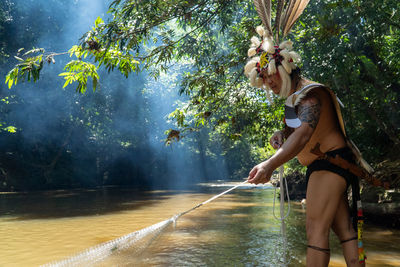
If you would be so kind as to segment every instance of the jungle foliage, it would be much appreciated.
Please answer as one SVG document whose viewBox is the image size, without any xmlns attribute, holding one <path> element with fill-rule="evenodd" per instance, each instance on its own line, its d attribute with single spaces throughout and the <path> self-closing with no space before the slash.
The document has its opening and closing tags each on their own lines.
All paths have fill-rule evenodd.
<svg viewBox="0 0 400 267">
<path fill-rule="evenodd" d="M 10 88 L 21 81 L 37 81 L 45 65 L 65 53 L 70 55 L 71 61 L 65 64 L 65 71 L 59 74 L 65 78 L 64 87 L 70 84 L 76 84 L 76 91 L 82 93 L 86 91 L 91 79 L 93 91 L 97 88 L 99 79 L 107 79 L 106 75 L 98 76 L 102 69 L 110 72 L 117 70 L 127 77 L 133 73 L 145 72 L 156 79 L 179 62 L 189 62 L 181 70 L 183 74 L 179 81 L 182 100 L 169 117 L 177 125 L 166 132 L 167 143 L 206 133 L 211 146 L 216 143 L 220 144 L 229 164 L 242 163 L 242 168 L 236 166 L 236 175 L 245 175 L 251 165 L 273 153 L 268 143 L 270 134 L 282 127 L 283 111 L 282 100 L 275 98 L 269 102 L 264 92 L 250 87 L 243 73 L 250 38 L 255 34 L 255 27 L 261 24 L 252 1 L 224 0 L 194 1 L 170 0 L 146 0 L 142 1 L 114 0 L 109 7 L 110 19 L 106 21 L 100 18 L 95 21 L 92 29 L 83 36 L 78 45 L 74 46 L 67 52 L 47 53 L 44 49 L 23 50 L 15 57 L 18 62 L 6 76 L 6 83 Z M 399 106 L 400 82 L 400 53 L 398 44 L 400 36 L 400 3 L 395 0 L 317 0 L 311 2 L 289 36 L 294 43 L 294 49 L 301 54 L 303 75 L 316 81 L 329 85 L 337 94 L 345 106 L 344 115 L 350 137 L 357 143 L 367 160 L 375 164 L 388 157 L 397 157 L 396 152 L 400 146 L 400 110 Z M 292 168 L 299 168 L 295 163 L 291 163 Z"/>
</svg>

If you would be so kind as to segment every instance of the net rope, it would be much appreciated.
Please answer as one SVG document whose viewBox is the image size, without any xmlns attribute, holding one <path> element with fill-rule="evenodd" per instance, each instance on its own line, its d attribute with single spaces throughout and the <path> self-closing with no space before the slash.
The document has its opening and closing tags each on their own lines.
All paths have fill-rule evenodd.
<svg viewBox="0 0 400 267">
<path fill-rule="evenodd" d="M 280 217 L 276 216 L 275 211 L 275 204 L 277 195 L 276 193 L 277 185 L 274 190 L 273 207 L 273 217 L 281 222 L 280 230 L 281 232 L 281 242 L 282 254 L 281 267 L 287 267 L 290 262 L 290 258 L 288 261 L 288 246 L 285 220 L 287 219 L 290 213 L 290 199 L 287 180 L 284 176 L 284 167 L 282 164 L 279 168 L 279 177 L 280 199 Z M 285 194 L 287 199 L 288 205 L 288 209 L 285 215 Z"/>
<path fill-rule="evenodd" d="M 170 225 L 175 225 L 176 221 L 182 216 L 214 200 L 239 187 L 248 182 L 246 180 L 211 198 L 187 210 L 175 215 L 168 219 L 157 223 L 145 228 L 97 245 L 89 248 L 80 253 L 63 260 L 57 261 L 42 265 L 40 267 L 51 267 L 74 266 L 92 266 L 94 263 L 102 261 L 113 254 L 124 250 L 131 247 L 134 243 L 136 245 L 141 241 L 141 245 L 136 248 L 136 252 L 139 252 L 149 246 L 152 241 L 156 238 Z"/>
</svg>

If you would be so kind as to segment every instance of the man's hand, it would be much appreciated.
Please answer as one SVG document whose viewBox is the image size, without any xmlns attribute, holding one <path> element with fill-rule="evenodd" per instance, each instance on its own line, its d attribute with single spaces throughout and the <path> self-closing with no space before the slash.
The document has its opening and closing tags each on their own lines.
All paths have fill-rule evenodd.
<svg viewBox="0 0 400 267">
<path fill-rule="evenodd" d="M 273 171 L 268 165 L 268 160 L 257 165 L 250 171 L 248 179 L 248 182 L 251 183 L 257 184 L 262 183 L 266 183 L 269 181 Z"/>
<path fill-rule="evenodd" d="M 276 131 L 270 139 L 270 145 L 275 149 L 277 149 L 281 147 L 283 143 L 283 132 L 281 131 Z"/>
</svg>

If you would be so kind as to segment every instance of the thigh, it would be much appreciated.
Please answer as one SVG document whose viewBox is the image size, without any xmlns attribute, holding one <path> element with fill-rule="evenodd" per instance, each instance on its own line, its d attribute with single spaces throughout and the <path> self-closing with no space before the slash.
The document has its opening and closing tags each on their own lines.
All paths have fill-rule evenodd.
<svg viewBox="0 0 400 267">
<path fill-rule="evenodd" d="M 314 171 L 310 176 L 307 188 L 307 193 L 306 197 L 307 201 L 307 213 L 306 211 L 307 222 L 311 223 L 319 222 L 330 228 L 346 188 L 346 183 L 345 179 L 337 174 L 327 171 Z"/>
<path fill-rule="evenodd" d="M 351 238 L 356 234 L 353 228 L 352 223 L 350 219 L 349 207 L 347 197 L 343 195 L 340 200 L 340 202 L 337 210 L 335 216 L 333 223 L 332 228 L 339 238 L 341 240 L 345 240 Z"/>
</svg>

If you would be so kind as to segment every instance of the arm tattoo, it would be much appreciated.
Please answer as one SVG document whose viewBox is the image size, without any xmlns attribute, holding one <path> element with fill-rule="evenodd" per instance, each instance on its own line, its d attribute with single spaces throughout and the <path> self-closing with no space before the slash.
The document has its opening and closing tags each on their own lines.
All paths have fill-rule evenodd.
<svg viewBox="0 0 400 267">
<path fill-rule="evenodd" d="M 301 122 L 309 123 L 307 124 L 313 129 L 315 129 L 318 122 L 319 121 L 320 113 L 321 106 L 318 100 L 316 101 L 305 101 L 299 105 L 298 110 L 298 116 Z"/>
</svg>

